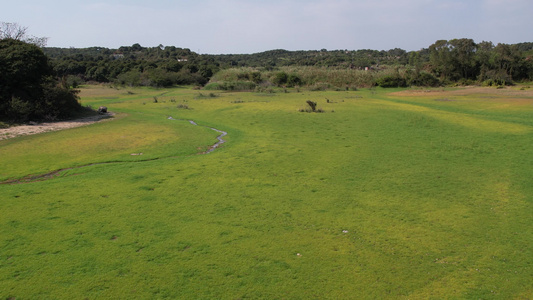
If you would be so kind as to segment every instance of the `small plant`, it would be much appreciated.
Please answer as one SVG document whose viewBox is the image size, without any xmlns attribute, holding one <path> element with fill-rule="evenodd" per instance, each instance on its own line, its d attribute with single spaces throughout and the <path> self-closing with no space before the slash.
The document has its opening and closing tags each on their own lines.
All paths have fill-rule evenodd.
<svg viewBox="0 0 533 300">
<path fill-rule="evenodd" d="M 188 105 L 186 104 L 178 104 L 177 107 L 179 109 L 190 109 Z"/>
<path fill-rule="evenodd" d="M 325 111 L 321 108 L 317 108 L 317 103 L 310 100 L 305 101 L 308 105 L 308 107 L 299 109 L 299 112 L 303 112 L 312 113 L 312 112 L 319 113 L 324 113 Z"/>
<path fill-rule="evenodd" d="M 330 87 L 328 83 L 322 82 L 318 82 L 308 88 L 312 91 L 325 91 Z"/>
<path fill-rule="evenodd" d="M 206 98 L 214 98 L 218 96 L 216 94 L 211 92 L 212 93 L 210 93 L 206 95 L 202 93 L 199 93 L 197 97 L 196 97 L 197 99 Z"/>
<path fill-rule="evenodd" d="M 310 107 L 313 112 L 317 111 L 316 110 L 317 103 L 310 100 L 307 100 L 306 102 Z"/>
<path fill-rule="evenodd" d="M 384 88 L 390 88 L 403 87 L 407 86 L 406 80 L 402 78 L 398 75 L 386 75 L 376 80 L 376 85 L 377 85 Z"/>
<path fill-rule="evenodd" d="M 158 99 L 155 95 L 153 98 L 153 103 L 158 103 Z"/>
<path fill-rule="evenodd" d="M 170 100 L 171 103 L 175 103 L 177 101 L 173 98 L 171 99 Z"/>
</svg>

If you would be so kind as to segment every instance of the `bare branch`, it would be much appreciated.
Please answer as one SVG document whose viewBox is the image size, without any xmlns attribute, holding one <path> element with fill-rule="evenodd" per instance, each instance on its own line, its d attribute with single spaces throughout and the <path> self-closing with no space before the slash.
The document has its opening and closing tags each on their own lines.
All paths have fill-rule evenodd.
<svg viewBox="0 0 533 300">
<path fill-rule="evenodd" d="M 18 25 L 20 24 L 14 23 L 4 22 L 0 22 L 0 40 L 5 39 L 13 39 L 33 44 L 39 47 L 42 47 L 46 46 L 48 39 L 47 37 L 42 37 L 28 36 L 27 34 L 28 28 Z"/>
<path fill-rule="evenodd" d="M 27 27 L 23 27 L 19 25 L 16 23 L 0 22 L 0 39 L 5 39 L 9 38 L 11 39 L 22 40 L 26 37 Z"/>
<path fill-rule="evenodd" d="M 38 37 L 32 36 L 28 38 L 27 37 L 25 41 L 27 42 L 35 45 L 42 48 L 43 47 L 45 47 L 48 41 L 48 37 Z"/>
</svg>

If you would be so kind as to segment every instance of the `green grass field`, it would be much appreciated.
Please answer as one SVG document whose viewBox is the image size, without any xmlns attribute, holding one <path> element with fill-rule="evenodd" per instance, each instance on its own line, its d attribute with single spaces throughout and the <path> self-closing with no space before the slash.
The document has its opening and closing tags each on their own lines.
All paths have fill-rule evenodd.
<svg viewBox="0 0 533 300">
<path fill-rule="evenodd" d="M 95 107 L 105 105 L 116 114 L 114 120 L 78 128 L 0 141 L 0 181 L 27 178 L 19 183 L 0 184 L 0 299 L 443 299 L 533 299 L 533 90 L 472 88 L 466 89 L 326 91 L 316 92 L 290 90 L 286 93 L 212 93 L 184 88 L 164 89 L 113 89 L 106 87 L 83 87 L 81 103 Z M 228 132 L 223 145 L 211 153 L 203 154 L 220 135 L 209 127 Z M 316 101 L 325 113 L 299 113 L 308 99 Z M 63 170 L 46 178 L 36 176 Z"/>
</svg>

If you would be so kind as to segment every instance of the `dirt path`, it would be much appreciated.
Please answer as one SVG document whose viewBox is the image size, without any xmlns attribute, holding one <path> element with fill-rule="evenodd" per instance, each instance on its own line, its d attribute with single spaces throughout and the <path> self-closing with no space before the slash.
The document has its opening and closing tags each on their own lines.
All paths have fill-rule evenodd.
<svg viewBox="0 0 533 300">
<path fill-rule="evenodd" d="M 97 122 L 102 120 L 111 118 L 115 113 L 108 113 L 73 120 L 53 122 L 35 123 L 31 125 L 23 125 L 11 127 L 10 128 L 0 129 L 0 140 L 12 138 L 25 135 L 29 135 L 72 128 L 89 125 Z"/>
</svg>

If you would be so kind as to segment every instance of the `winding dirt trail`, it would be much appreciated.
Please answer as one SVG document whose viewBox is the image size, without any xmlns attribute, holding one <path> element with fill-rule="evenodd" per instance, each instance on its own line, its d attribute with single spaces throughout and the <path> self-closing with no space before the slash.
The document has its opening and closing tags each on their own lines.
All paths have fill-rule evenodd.
<svg viewBox="0 0 533 300">
<path fill-rule="evenodd" d="M 168 158 L 170 157 L 164 157 L 160 158 L 155 158 L 136 161 L 113 161 L 107 162 L 93 163 L 75 167 L 64 168 L 43 174 L 37 175 L 29 175 L 22 178 L 16 179 L 11 179 L 3 181 L 0 181 L 0 185 L 3 184 L 16 184 L 29 183 L 37 181 L 43 181 L 51 179 L 57 177 L 62 172 L 75 169 L 80 169 L 86 167 L 98 165 L 120 163 L 135 163 L 151 161 Z M 217 142 L 209 147 L 205 152 L 197 153 L 198 154 L 207 154 L 212 152 L 216 149 L 222 144 L 226 142 L 223 138 L 229 133 L 209 126 L 198 125 L 194 120 L 175 119 L 172 117 L 168 117 L 167 119 L 175 121 L 186 121 L 195 126 L 199 126 L 206 127 L 221 134 L 217 138 Z M 66 127 L 60 129 L 73 128 L 71 127 Z M 173 157 L 181 157 L 179 156 L 170 156 Z M 35 134 L 34 132 L 29 134 Z M 95 121 L 91 122 L 94 123 Z"/>
</svg>

